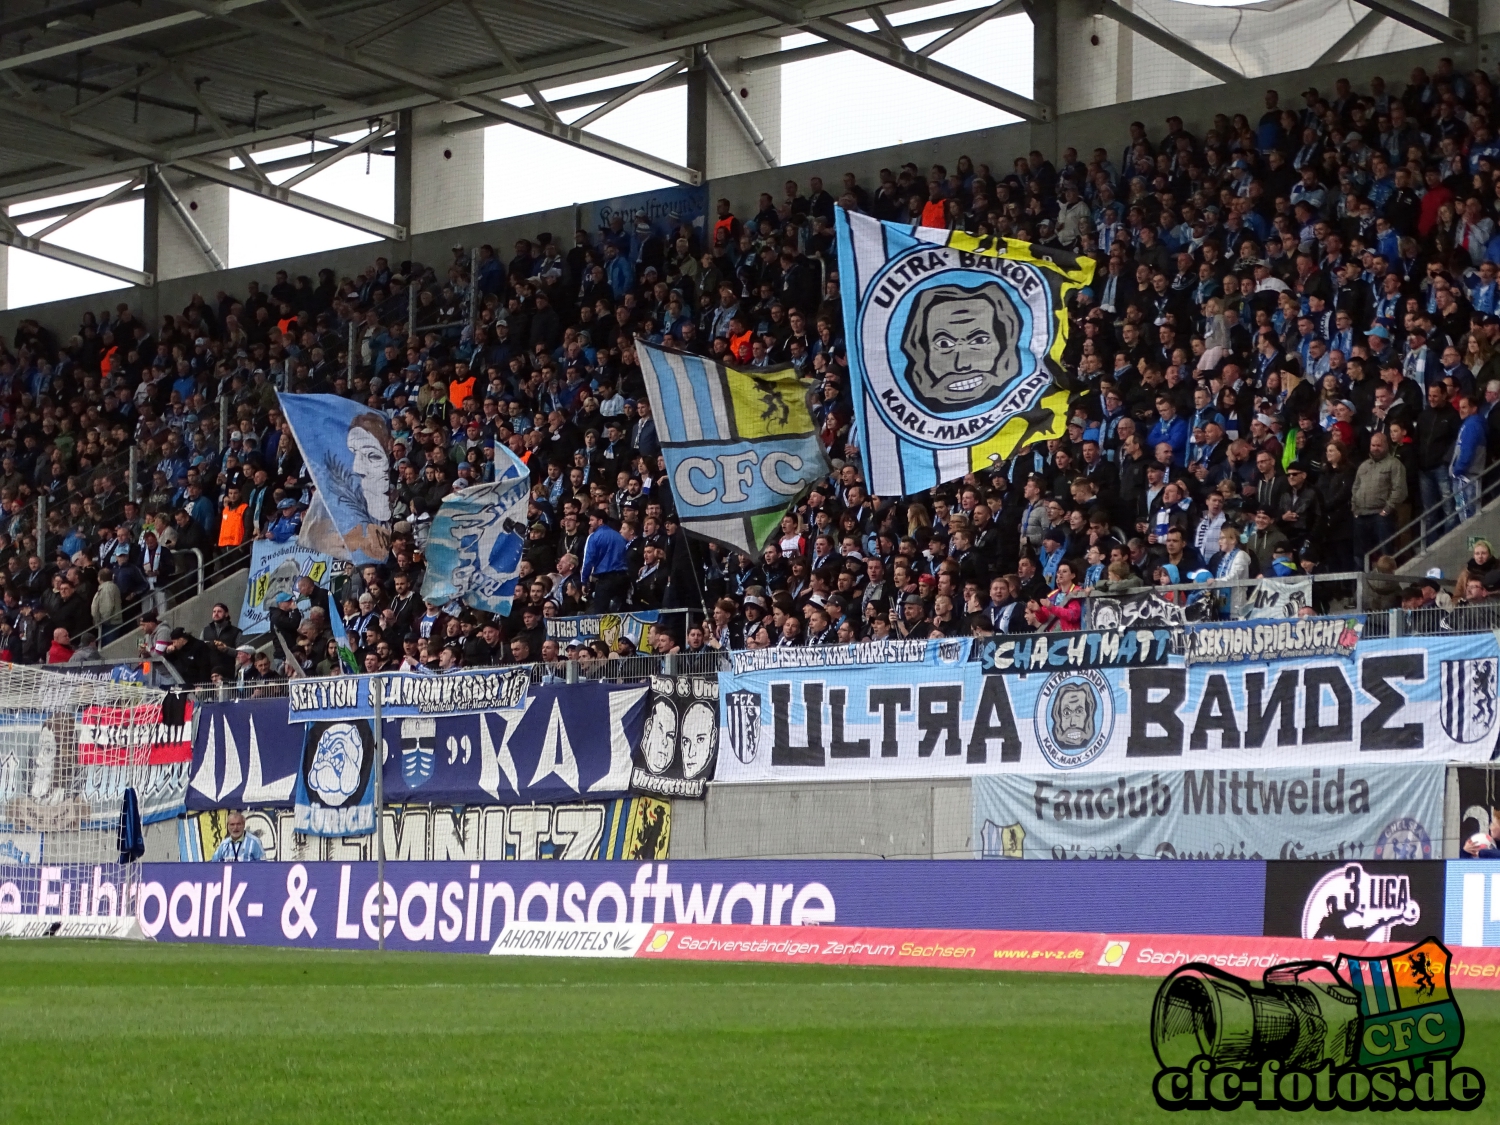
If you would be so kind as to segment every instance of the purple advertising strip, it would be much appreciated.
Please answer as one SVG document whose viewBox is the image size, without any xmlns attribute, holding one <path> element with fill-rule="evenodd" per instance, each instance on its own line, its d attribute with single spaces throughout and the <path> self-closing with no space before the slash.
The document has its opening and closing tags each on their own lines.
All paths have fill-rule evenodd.
<svg viewBox="0 0 1500 1125">
<path fill-rule="evenodd" d="M 1262 932 L 1266 865 L 1257 862 L 1049 863 L 950 861 L 812 861 L 526 862 L 399 862 L 386 865 L 387 948 L 487 953 L 508 920 L 603 922 L 802 924 L 953 929 L 1149 932 L 1259 936 Z M 380 895 L 373 862 L 299 864 L 144 864 L 136 913 L 146 934 L 162 941 L 200 941 L 319 948 L 372 948 L 379 934 Z"/>
</svg>

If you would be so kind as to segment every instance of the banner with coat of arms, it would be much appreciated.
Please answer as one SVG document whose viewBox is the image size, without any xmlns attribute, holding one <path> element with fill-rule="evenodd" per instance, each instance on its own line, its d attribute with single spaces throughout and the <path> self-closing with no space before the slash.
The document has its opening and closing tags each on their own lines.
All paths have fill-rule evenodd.
<svg viewBox="0 0 1500 1125">
<path fill-rule="evenodd" d="M 777 530 L 786 511 L 831 470 L 808 405 L 809 387 L 791 366 L 768 368 L 733 367 L 689 353 L 666 350 L 638 340 L 637 355 L 655 421 L 676 510 L 684 530 L 719 541 L 740 551 L 757 552 Z"/>
<path fill-rule="evenodd" d="M 736 667 L 719 675 L 722 747 L 716 781 L 906 778 L 1008 773 L 1066 776 L 1076 770 L 1117 772 L 1373 766 L 1417 762 L 1488 762 L 1500 737 L 1496 690 L 1500 653 L 1494 635 L 1363 639 L 1350 656 L 1337 653 L 1293 659 L 1221 664 L 1189 664 L 1174 654 L 1153 665 L 1072 666 L 1065 649 L 1033 671 L 986 674 L 981 651 L 963 645 L 922 664 L 861 665 L 830 660 L 816 667 Z"/>
<path fill-rule="evenodd" d="M 840 278 L 858 445 L 870 491 L 881 496 L 904 496 L 996 466 L 1028 443 L 1064 436 L 1069 400 L 1062 360 L 1068 340 L 1067 297 L 1093 279 L 1094 263 L 1065 251 L 1017 241 L 885 222 L 840 208 L 835 212 Z"/>
</svg>

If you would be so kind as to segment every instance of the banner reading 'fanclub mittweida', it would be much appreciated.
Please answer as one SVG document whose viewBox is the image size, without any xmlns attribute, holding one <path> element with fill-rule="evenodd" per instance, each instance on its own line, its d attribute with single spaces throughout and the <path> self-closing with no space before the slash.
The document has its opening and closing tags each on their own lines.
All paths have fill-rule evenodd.
<svg viewBox="0 0 1500 1125">
<path fill-rule="evenodd" d="M 1435 841 L 1440 852 L 1446 766 L 1440 762 L 1388 764 L 1377 761 L 1328 767 L 1170 770 L 985 775 L 973 779 L 973 847 L 980 858 L 1122 859 L 1432 859 Z"/>
<path fill-rule="evenodd" d="M 1118 771 L 1294 767 L 1422 761 L 1488 761 L 1495 746 L 1500 651 L 1493 635 L 1366 640 L 1348 657 L 1333 655 L 1256 664 L 1186 665 L 1176 656 L 1159 666 L 1101 666 L 1087 645 L 1049 647 L 1048 663 L 1035 667 L 1029 653 L 1011 653 L 1009 668 L 986 673 L 967 640 L 934 642 L 934 660 L 921 664 L 760 669 L 720 673 L 722 742 L 716 781 L 961 776 L 1001 772 L 1044 774 L 1086 769 Z"/>
<path fill-rule="evenodd" d="M 840 278 L 858 445 L 872 494 L 905 496 L 995 465 L 1025 444 L 1064 435 L 1068 403 L 1061 360 L 1067 341 L 1066 297 L 1092 280 L 1093 263 L 1069 253 L 1011 240 L 977 237 L 961 232 L 891 224 L 839 208 L 836 212 Z"/>
</svg>

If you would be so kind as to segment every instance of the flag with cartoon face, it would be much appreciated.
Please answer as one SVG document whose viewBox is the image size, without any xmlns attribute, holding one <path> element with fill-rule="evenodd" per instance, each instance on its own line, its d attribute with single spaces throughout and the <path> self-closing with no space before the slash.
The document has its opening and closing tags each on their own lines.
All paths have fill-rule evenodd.
<svg viewBox="0 0 1500 1125">
<path fill-rule="evenodd" d="M 1067 341 L 1066 297 L 1092 281 L 1094 263 L 1063 251 L 1015 241 L 884 222 L 839 208 L 836 215 L 840 279 L 857 440 L 870 492 L 884 496 L 908 495 L 998 465 L 1024 445 L 1065 435 L 1069 400 L 1062 360 Z"/>
<path fill-rule="evenodd" d="M 310 723 L 306 726 L 302 759 L 295 788 L 294 821 L 296 833 L 317 836 L 354 836 L 371 834 L 374 830 L 374 748 L 370 722 L 363 720 Z"/>
<path fill-rule="evenodd" d="M 356 402 L 333 395 L 289 394 L 278 397 L 279 405 L 290 426 L 316 491 L 318 517 L 305 520 L 298 541 L 304 546 L 338 558 L 347 557 L 359 565 L 383 565 L 388 558 L 391 533 L 390 466 L 391 438 L 386 416 Z"/>
</svg>

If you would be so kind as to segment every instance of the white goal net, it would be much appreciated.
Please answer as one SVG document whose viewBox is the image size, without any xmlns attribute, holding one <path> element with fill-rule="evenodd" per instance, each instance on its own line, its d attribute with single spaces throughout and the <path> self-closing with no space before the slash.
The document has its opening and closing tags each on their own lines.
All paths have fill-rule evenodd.
<svg viewBox="0 0 1500 1125">
<path fill-rule="evenodd" d="M 0 936 L 128 936 L 134 921 L 139 864 L 119 862 L 118 837 L 125 790 L 135 789 L 143 821 L 180 804 L 190 765 L 190 705 L 157 689 L 92 676 L 0 664 Z"/>
</svg>

